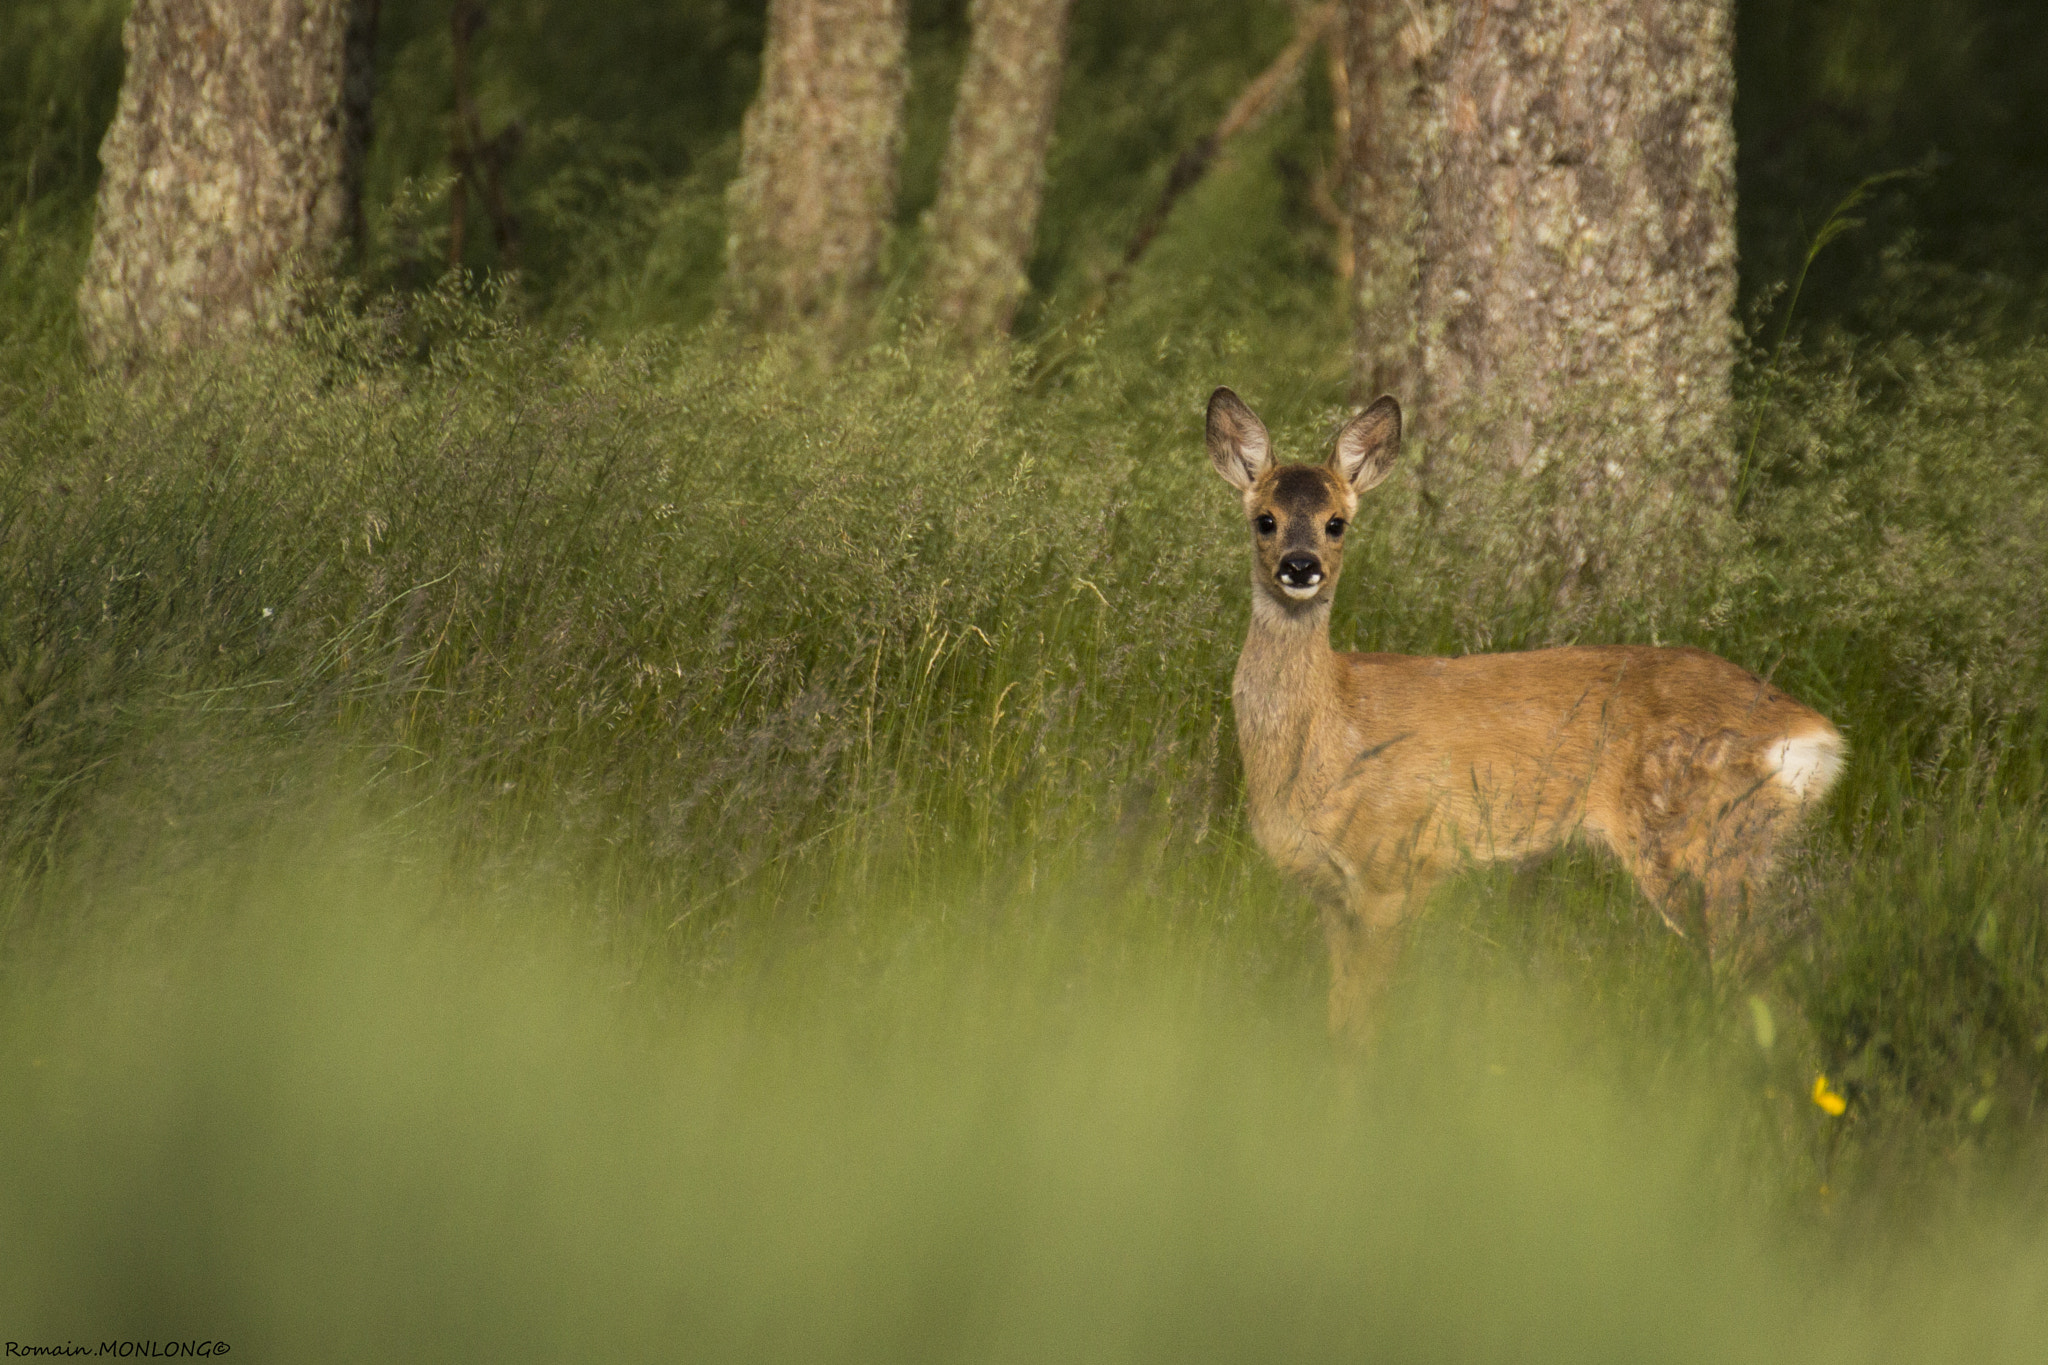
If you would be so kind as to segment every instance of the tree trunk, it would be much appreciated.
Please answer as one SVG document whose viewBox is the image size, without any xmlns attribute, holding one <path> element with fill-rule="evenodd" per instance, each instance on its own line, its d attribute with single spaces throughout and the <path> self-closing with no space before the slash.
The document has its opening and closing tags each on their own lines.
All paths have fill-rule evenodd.
<svg viewBox="0 0 2048 1365">
<path fill-rule="evenodd" d="M 95 358 L 170 353 L 214 338 L 277 327 L 289 313 L 293 271 L 324 266 L 360 232 L 360 168 L 369 130 L 373 46 L 378 0 L 136 0 L 122 35 L 128 58 L 117 113 L 103 143 L 94 240 L 79 297 L 83 333 Z"/>
<path fill-rule="evenodd" d="M 765 328 L 815 324 L 836 332 L 852 322 L 877 270 L 895 200 L 901 147 L 907 36 L 907 0 L 771 0 L 760 87 L 743 121 L 740 171 L 728 191 L 727 289 L 730 302 L 740 317 Z"/>
<path fill-rule="evenodd" d="M 1362 315 L 1361 378 L 1371 384 L 1400 379 L 1425 440 L 1424 487 L 1456 521 L 1536 486 L 1517 549 L 1525 572 L 1553 578 L 1560 596 L 1610 570 L 1646 571 L 1644 558 L 1681 548 L 1725 500 L 1733 463 L 1728 430 L 1736 281 L 1731 0 L 1533 0 L 1403 5 L 1401 21 L 1376 16 L 1379 0 L 1353 0 L 1366 13 L 1364 66 L 1383 82 L 1377 96 L 1354 97 L 1354 150 L 1359 148 L 1361 273 L 1378 275 L 1361 294 L 1401 295 L 1398 280 L 1413 278 L 1414 324 L 1404 367 L 1386 364 L 1374 344 L 1404 327 L 1393 304 Z M 1390 149 L 1357 126 L 1362 102 L 1400 132 L 1409 150 Z M 1408 216 L 1392 175 L 1417 186 L 1416 211 Z"/>
<path fill-rule="evenodd" d="M 931 217 L 932 252 L 927 285 L 934 313 L 972 343 L 1007 333 L 1016 307 L 1029 286 L 1025 274 L 1042 197 L 1046 153 L 1052 134 L 1062 76 L 1064 33 L 1071 0 L 974 0 L 972 41 L 959 87 L 938 196 Z"/>
</svg>

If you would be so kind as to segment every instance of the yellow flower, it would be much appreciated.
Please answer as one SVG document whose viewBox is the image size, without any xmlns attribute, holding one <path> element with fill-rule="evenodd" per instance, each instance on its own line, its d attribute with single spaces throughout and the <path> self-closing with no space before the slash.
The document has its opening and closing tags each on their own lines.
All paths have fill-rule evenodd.
<svg viewBox="0 0 2048 1365">
<path fill-rule="evenodd" d="M 1827 1078 L 1822 1074 L 1816 1076 L 1812 1092 L 1813 1102 L 1831 1116 L 1840 1116 L 1846 1111 L 1847 1102 L 1844 1096 L 1830 1088 Z"/>
</svg>

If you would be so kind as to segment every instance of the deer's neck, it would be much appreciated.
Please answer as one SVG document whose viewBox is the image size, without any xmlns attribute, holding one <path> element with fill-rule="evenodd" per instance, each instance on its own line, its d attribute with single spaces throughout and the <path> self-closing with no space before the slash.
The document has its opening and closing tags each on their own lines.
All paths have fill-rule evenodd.
<svg viewBox="0 0 2048 1365">
<path fill-rule="evenodd" d="M 1299 609 L 1283 605 L 1255 585 L 1249 632 L 1236 669 L 1233 694 L 1239 729 L 1244 738 L 1296 731 L 1311 721 L 1329 695 L 1337 662 L 1329 643 L 1329 604 L 1324 600 Z"/>
</svg>

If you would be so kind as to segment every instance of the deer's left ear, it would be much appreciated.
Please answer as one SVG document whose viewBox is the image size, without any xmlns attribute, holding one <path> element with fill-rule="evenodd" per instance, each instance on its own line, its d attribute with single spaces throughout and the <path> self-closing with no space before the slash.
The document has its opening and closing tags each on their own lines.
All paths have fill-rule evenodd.
<svg viewBox="0 0 2048 1365">
<path fill-rule="evenodd" d="M 1351 419 L 1340 432 L 1331 459 L 1331 466 L 1358 493 L 1365 492 L 1382 482 L 1391 471 L 1398 457 L 1402 424 L 1399 403 L 1391 396 L 1382 396 L 1361 413 Z"/>
</svg>

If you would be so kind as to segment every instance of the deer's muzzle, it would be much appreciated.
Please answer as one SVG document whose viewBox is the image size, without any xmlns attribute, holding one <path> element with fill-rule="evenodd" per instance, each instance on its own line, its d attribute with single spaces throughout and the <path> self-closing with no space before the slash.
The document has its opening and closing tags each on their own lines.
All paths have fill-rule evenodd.
<svg viewBox="0 0 2048 1365">
<path fill-rule="evenodd" d="M 1319 560 L 1313 554 L 1293 553 L 1282 558 L 1277 566 L 1276 579 L 1288 596 L 1298 599 L 1305 599 L 1314 595 L 1325 576 Z"/>
</svg>

